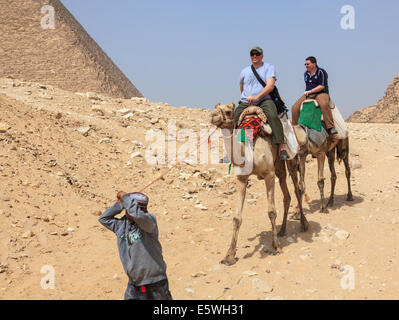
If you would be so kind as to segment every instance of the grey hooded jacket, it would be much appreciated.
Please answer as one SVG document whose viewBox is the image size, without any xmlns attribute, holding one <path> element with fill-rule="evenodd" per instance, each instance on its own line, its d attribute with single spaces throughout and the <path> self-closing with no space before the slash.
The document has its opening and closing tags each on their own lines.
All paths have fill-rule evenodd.
<svg viewBox="0 0 399 320">
<path fill-rule="evenodd" d="M 136 286 L 141 286 L 157 282 L 167 278 L 166 273 L 166 264 L 163 259 L 161 245 L 158 239 L 158 229 L 155 215 L 142 211 L 137 202 L 131 195 L 127 194 L 121 198 L 122 204 L 117 202 L 103 213 L 99 219 L 101 224 L 116 234 L 118 248 L 123 267 L 131 283 Z M 114 217 L 124 209 L 127 209 L 128 214 L 134 218 L 135 223 L 130 223 L 125 216 L 120 219 Z"/>
</svg>

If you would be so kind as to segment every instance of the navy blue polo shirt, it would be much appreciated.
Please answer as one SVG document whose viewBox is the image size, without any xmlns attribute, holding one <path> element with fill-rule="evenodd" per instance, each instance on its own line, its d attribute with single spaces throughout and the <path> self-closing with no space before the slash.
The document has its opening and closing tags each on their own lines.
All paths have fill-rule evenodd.
<svg viewBox="0 0 399 320">
<path fill-rule="evenodd" d="M 324 86 L 326 92 L 328 89 L 328 75 L 326 71 L 324 69 L 317 67 L 317 69 L 314 75 L 312 77 L 308 71 L 306 71 L 304 75 L 304 79 L 306 84 L 306 91 L 309 91 L 315 88 L 320 85 Z"/>
</svg>

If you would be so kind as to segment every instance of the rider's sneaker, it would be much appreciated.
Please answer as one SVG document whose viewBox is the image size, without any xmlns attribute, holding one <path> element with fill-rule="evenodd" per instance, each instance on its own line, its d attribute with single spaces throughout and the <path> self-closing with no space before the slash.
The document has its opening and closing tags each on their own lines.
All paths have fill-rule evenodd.
<svg viewBox="0 0 399 320">
<path fill-rule="evenodd" d="M 328 132 L 330 136 L 334 136 L 338 134 L 337 130 L 333 127 L 329 129 Z"/>
<path fill-rule="evenodd" d="M 288 160 L 289 158 L 289 156 L 286 150 L 280 150 L 280 159 L 283 160 Z"/>
</svg>

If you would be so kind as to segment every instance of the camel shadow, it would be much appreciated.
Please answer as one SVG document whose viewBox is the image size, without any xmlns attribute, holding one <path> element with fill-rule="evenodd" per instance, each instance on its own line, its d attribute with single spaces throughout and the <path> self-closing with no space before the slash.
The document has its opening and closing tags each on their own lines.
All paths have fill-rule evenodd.
<svg viewBox="0 0 399 320">
<path fill-rule="evenodd" d="M 317 237 L 322 228 L 318 222 L 309 221 L 309 229 L 305 232 L 301 232 L 301 225 L 300 221 L 292 220 L 287 221 L 286 235 L 282 237 L 279 237 L 280 245 L 283 254 L 284 252 L 284 248 L 294 243 L 296 243 L 300 240 L 304 241 L 308 243 L 313 243 L 313 237 Z M 255 253 L 260 252 L 261 259 L 267 257 L 271 255 L 276 255 L 272 247 L 273 235 L 272 230 L 268 231 L 264 231 L 247 240 L 251 242 L 258 241 L 258 242 L 253 248 L 252 252 L 247 253 L 242 259 L 247 259 L 253 256 Z"/>
<path fill-rule="evenodd" d="M 353 196 L 353 201 L 346 201 L 347 197 L 346 193 L 341 195 L 335 195 L 334 199 L 334 203 L 332 206 L 328 206 L 327 208 L 329 213 L 337 209 L 339 209 L 343 207 L 348 207 L 346 206 L 352 207 L 364 201 L 363 197 L 357 196 Z M 319 213 L 320 211 L 321 200 L 319 199 L 315 199 L 308 203 L 309 208 L 307 209 L 304 208 L 304 213 L 306 214 L 310 214 Z M 325 203 L 328 202 L 328 196 L 325 200 Z"/>
</svg>

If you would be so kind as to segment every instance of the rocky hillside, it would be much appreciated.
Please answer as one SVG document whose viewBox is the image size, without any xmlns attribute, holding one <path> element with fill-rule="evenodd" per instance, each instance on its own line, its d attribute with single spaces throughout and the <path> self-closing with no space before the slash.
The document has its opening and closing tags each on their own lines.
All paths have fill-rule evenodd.
<svg viewBox="0 0 399 320">
<path fill-rule="evenodd" d="M 383 98 L 376 103 L 378 104 L 357 111 L 352 114 L 347 120 L 349 122 L 372 123 L 399 123 L 399 77 L 398 75 L 388 87 Z"/>
<path fill-rule="evenodd" d="M 117 191 L 135 192 L 168 169 L 167 164 L 148 164 L 145 155 L 155 141 L 145 136 L 152 129 L 164 133 L 165 146 L 177 139 L 177 150 L 185 144 L 184 129 L 193 128 L 195 133 L 211 128 L 208 123 L 209 110 L 171 107 L 166 103 L 150 102 L 143 98 L 115 99 L 92 92 L 74 93 L 43 84 L 0 78 L 0 299 L 122 299 L 127 282 L 117 251 L 115 235 L 101 226 L 98 221 L 99 214 L 114 203 Z M 334 205 L 326 216 L 319 213 L 319 193 L 316 182 L 317 162 L 309 157 L 307 165 L 307 190 L 312 200 L 304 206 L 311 229 L 305 233 L 300 232 L 300 222 L 288 220 L 287 235 L 280 238 L 283 254 L 272 255 L 270 222 L 267 216 L 267 201 L 264 182 L 252 177 L 249 183 L 242 224 L 238 241 L 237 264 L 229 267 L 218 263 L 224 257 L 231 239 L 233 214 L 237 203 L 235 177 L 228 175 L 228 164 L 183 164 L 170 170 L 164 177 L 145 191 L 150 197 L 149 211 L 156 214 L 172 295 L 178 299 L 398 299 L 398 281 L 399 203 L 399 124 L 366 124 L 348 123 L 351 133 L 352 182 L 354 202 L 346 202 L 346 181 L 343 166 L 336 164 L 338 178 Z M 55 270 L 54 289 L 44 289 L 42 285 L 49 266 Z M 281 191 L 276 183 L 277 225 L 281 226 L 283 205 Z M 292 197 L 290 213 L 294 213 L 296 203 L 291 182 L 287 181 Z M 168 132 L 169 120 L 177 121 L 177 133 Z M 328 164 L 325 164 L 326 196 L 329 190 Z M 351 271 L 354 283 L 344 281 Z"/>
</svg>

